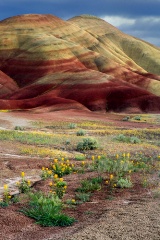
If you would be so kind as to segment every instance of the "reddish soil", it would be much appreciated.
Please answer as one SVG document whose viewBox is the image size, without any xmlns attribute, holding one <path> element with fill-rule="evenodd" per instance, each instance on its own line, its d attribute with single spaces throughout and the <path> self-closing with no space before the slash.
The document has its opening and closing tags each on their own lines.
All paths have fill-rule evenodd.
<svg viewBox="0 0 160 240">
<path fill-rule="evenodd" d="M 8 112 L 7 114 L 2 112 L 0 114 L 0 127 L 9 128 L 13 128 L 16 126 L 27 126 L 27 128 L 30 124 L 30 121 L 45 121 L 43 122 L 65 121 L 69 122 L 74 121 L 82 121 L 80 120 L 90 121 L 94 120 L 99 121 L 106 122 L 114 124 L 114 126 L 119 126 L 127 128 L 144 128 L 142 127 L 149 128 L 158 128 L 160 127 L 160 123 L 158 124 L 153 124 L 145 122 L 136 122 L 124 121 L 123 123 L 122 119 L 126 116 L 131 116 L 129 115 L 133 113 L 139 114 L 140 112 L 135 108 L 132 113 L 130 109 L 130 113 L 126 113 L 124 112 L 120 114 L 118 114 L 111 112 L 107 113 L 102 111 L 98 112 L 92 112 L 88 110 L 77 110 L 71 109 L 67 110 L 55 111 L 52 112 L 52 108 L 48 107 L 44 108 L 37 108 L 31 111 L 16 111 Z"/>
<path fill-rule="evenodd" d="M 28 218 L 18 211 L 24 206 L 25 200 L 19 203 L 16 203 L 6 208 L 0 208 L 0 239 L 3 240 L 30 240 L 50 240 L 54 239 L 61 240 L 84 240 L 88 239 L 93 240 L 109 240 L 113 239 L 118 240 L 137 240 L 141 239 L 150 240 L 160 240 L 160 198 L 153 199 L 152 189 L 143 188 L 139 183 L 139 175 L 134 173 L 133 177 L 134 187 L 128 190 L 115 189 L 111 196 L 106 187 L 103 183 L 102 191 L 97 191 L 93 193 L 90 201 L 74 207 L 65 209 L 66 214 L 74 217 L 77 221 L 72 226 L 63 228 L 61 227 L 42 227 L 36 224 L 34 220 Z M 0 113 L 0 124 L 1 128 L 9 129 L 13 129 L 16 125 L 21 126 L 30 126 L 30 121 L 67 121 L 71 122 L 81 120 L 97 120 L 110 122 L 119 128 L 124 125 L 126 129 L 132 127 L 139 128 L 151 128 L 154 126 L 148 123 L 124 122 L 121 120 L 126 114 L 117 115 L 115 114 L 94 113 L 87 111 L 74 111 L 76 110 L 53 112 L 45 113 L 41 109 L 37 109 L 37 114 L 36 111 L 29 114 L 27 112 L 16 112 Z M 17 176 L 17 174 L 25 169 L 26 174 L 32 175 L 39 173 L 42 166 L 48 166 L 50 160 L 27 157 L 21 158 L 16 157 L 17 152 L 11 142 L 6 148 L 5 142 L 0 142 L 0 168 L 2 171 L 1 177 L 2 183 L 4 178 Z M 90 172 L 83 174 L 73 174 L 63 177 L 68 183 L 66 198 L 74 198 L 74 190 L 78 187 L 81 180 L 87 177 L 96 176 L 95 173 Z M 49 191 L 48 180 L 45 181 L 39 181 L 32 186 L 37 190 Z M 6 156 L 6 154 L 11 154 L 16 156 Z M 155 128 L 160 125 L 154 125 Z"/>
</svg>

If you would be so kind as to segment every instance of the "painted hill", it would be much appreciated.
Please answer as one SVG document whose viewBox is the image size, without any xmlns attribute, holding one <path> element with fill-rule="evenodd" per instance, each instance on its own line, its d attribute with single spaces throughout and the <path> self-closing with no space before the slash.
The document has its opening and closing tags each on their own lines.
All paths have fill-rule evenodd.
<svg viewBox="0 0 160 240">
<path fill-rule="evenodd" d="M 84 15 L 76 17 L 66 21 L 51 15 L 44 15 L 31 14 L 13 17 L 0 21 L 0 109 L 18 109 L 45 108 L 50 111 L 55 110 L 75 108 L 78 109 L 88 109 L 94 111 L 109 111 L 107 110 L 119 111 L 136 109 L 140 111 L 160 111 L 160 49 L 148 43 L 125 34 L 103 20 L 93 16 Z"/>
</svg>

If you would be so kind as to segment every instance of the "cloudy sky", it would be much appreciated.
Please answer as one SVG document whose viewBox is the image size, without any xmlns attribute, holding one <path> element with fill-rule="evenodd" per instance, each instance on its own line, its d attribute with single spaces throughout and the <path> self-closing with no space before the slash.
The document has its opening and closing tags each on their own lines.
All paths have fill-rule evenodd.
<svg viewBox="0 0 160 240">
<path fill-rule="evenodd" d="M 62 18 L 67 19 L 77 15 L 85 14 L 89 14 L 97 16 L 104 19 L 124 32 L 147 41 L 160 47 L 160 0 L 0 0 L 0 20 L 4 19 L 11 16 L 31 13 L 52 14 Z"/>
</svg>

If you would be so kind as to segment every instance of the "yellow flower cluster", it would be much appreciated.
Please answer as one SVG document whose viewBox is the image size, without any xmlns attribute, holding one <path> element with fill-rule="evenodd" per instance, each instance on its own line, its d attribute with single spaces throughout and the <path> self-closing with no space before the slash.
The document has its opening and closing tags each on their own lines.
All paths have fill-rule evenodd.
<svg viewBox="0 0 160 240">
<path fill-rule="evenodd" d="M 42 167 L 42 174 L 41 175 L 42 179 L 46 179 L 51 177 L 53 173 L 52 170 L 48 169 L 49 168 Z"/>
<path fill-rule="evenodd" d="M 67 188 L 67 184 L 64 180 L 63 178 L 58 178 L 58 176 L 56 173 L 54 176 L 54 182 L 49 182 L 49 185 L 51 189 L 50 192 L 54 194 L 55 194 L 61 199 L 65 193 Z"/>
<path fill-rule="evenodd" d="M 57 160 L 59 159 L 54 159 L 50 166 L 51 166 L 51 168 L 54 174 L 56 174 L 60 177 L 62 177 L 64 175 L 68 174 L 72 172 L 74 172 L 74 164 L 71 164 L 69 160 L 67 158 L 65 161 L 65 158 L 60 158 L 62 159 Z"/>
<path fill-rule="evenodd" d="M 43 147 L 39 148 L 41 147 L 36 147 L 36 148 L 31 146 L 29 147 L 21 147 L 20 150 L 21 153 L 24 154 L 43 157 L 48 157 L 48 156 L 52 158 L 56 157 L 56 156 L 60 157 L 64 156 L 66 157 L 70 157 L 68 158 L 72 157 L 72 154 L 67 153 L 66 155 L 66 152 L 55 149 L 51 149 Z"/>
<path fill-rule="evenodd" d="M 1 200 L 6 203 L 8 205 L 10 202 L 11 197 L 12 197 L 9 192 L 8 185 L 6 184 L 5 183 L 3 187 L 4 187 L 3 199 Z"/>
</svg>

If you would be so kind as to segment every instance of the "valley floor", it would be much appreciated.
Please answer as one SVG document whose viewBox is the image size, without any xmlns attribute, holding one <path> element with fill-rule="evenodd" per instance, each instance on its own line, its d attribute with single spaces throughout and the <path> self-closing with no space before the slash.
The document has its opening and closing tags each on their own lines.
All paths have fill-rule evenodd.
<svg viewBox="0 0 160 240">
<path fill-rule="evenodd" d="M 157 167 L 151 173 L 135 172 L 131 176 L 134 185 L 133 188 L 123 189 L 116 188 L 110 196 L 107 189 L 104 184 L 101 190 L 93 193 L 90 200 L 74 207 L 65 209 L 65 213 L 72 216 L 77 220 L 72 226 L 66 227 L 42 227 L 36 224 L 34 220 L 23 215 L 18 210 L 26 205 L 26 200 L 22 193 L 20 197 L 22 201 L 12 204 L 8 207 L 4 208 L 0 208 L 0 240 L 68 240 L 139 240 L 160 240 L 160 175 L 159 160 L 155 159 L 160 156 L 160 115 L 144 114 L 140 114 L 140 120 L 136 120 L 137 115 L 129 114 L 129 119 L 128 121 L 123 120 L 128 114 L 102 113 L 95 113 L 70 110 L 56 112 L 44 113 L 14 112 L 0 112 L 0 129 L 1 133 L 0 146 L 0 193 L 2 196 L 3 190 L 3 185 L 7 183 L 12 193 L 16 192 L 15 181 L 19 180 L 20 173 L 24 170 L 26 175 L 33 183 L 34 190 L 48 191 L 49 179 L 41 181 L 40 177 L 42 166 L 47 167 L 52 159 L 60 152 L 70 159 L 73 164 L 80 166 L 82 161 L 76 159 L 76 156 L 81 154 L 75 147 L 80 138 L 76 136 L 77 130 L 84 129 L 87 137 L 93 137 L 99 140 L 100 146 L 98 150 L 90 151 L 84 151 L 87 156 L 85 161 L 89 164 L 92 155 L 98 156 L 102 153 L 113 157 L 116 153 L 120 154 L 129 152 L 134 159 L 139 153 L 149 158 L 153 159 L 152 164 Z M 21 130 L 17 133 L 26 133 L 47 135 L 52 137 L 52 141 L 49 145 L 44 142 L 37 143 L 27 142 L 23 139 L 19 139 L 5 138 L 4 130 L 8 135 L 18 126 Z M 70 174 L 63 177 L 68 184 L 67 192 L 65 198 L 74 198 L 75 190 L 79 185 L 81 180 L 97 176 L 97 173 L 86 170 L 83 174 Z M 123 134 L 127 136 L 137 136 L 142 142 L 138 144 L 134 144 L 127 142 L 117 142 L 113 139 L 119 134 Z M 71 123 L 77 124 L 76 129 L 69 127 Z M 147 185 L 143 183 L 147 178 Z M 69 144 L 65 144 L 68 140 Z"/>
</svg>

